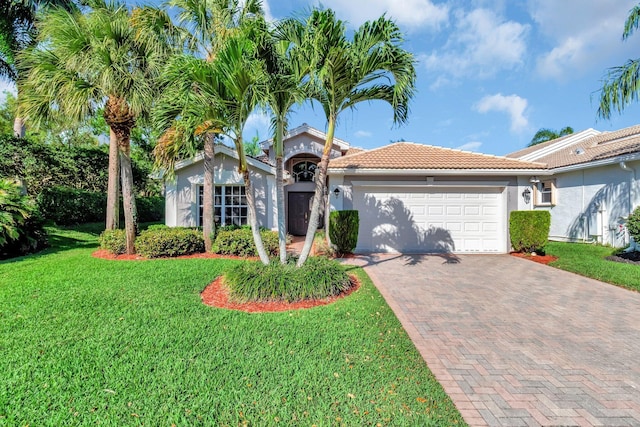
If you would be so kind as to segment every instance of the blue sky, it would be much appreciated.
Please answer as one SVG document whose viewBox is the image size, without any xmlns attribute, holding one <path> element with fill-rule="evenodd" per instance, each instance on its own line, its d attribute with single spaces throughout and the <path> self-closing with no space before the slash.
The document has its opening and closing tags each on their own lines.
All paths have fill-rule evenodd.
<svg viewBox="0 0 640 427">
<path fill-rule="evenodd" d="M 624 113 L 607 120 L 597 119 L 598 89 L 608 68 L 640 56 L 640 33 L 623 43 L 621 37 L 624 21 L 636 0 L 364 0 L 323 0 L 322 5 L 333 10 L 353 28 L 385 13 L 399 24 L 405 35 L 405 48 L 415 55 L 417 62 L 417 93 L 412 103 L 409 123 L 400 127 L 393 127 L 391 107 L 383 103 L 362 104 L 353 112 L 347 111 L 341 115 L 335 135 L 357 147 L 376 148 L 398 139 L 492 154 L 501 155 L 523 148 L 540 127 L 559 129 L 568 125 L 579 131 L 592 127 L 601 131 L 614 130 L 640 123 L 640 106 L 629 107 Z M 317 3 L 303 0 L 272 0 L 265 3 L 268 14 L 275 20 L 303 11 Z M 305 122 L 321 130 L 326 129 L 322 109 L 306 106 L 297 110 L 290 118 L 291 128 Z M 251 117 L 244 135 L 249 139 L 258 132 L 262 140 L 269 137 L 267 113 L 256 113 Z"/>
</svg>

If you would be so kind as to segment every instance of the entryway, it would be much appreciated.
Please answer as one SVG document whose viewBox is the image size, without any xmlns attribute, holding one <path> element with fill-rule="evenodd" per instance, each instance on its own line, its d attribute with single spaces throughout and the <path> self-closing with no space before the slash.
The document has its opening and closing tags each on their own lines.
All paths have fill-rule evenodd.
<svg viewBox="0 0 640 427">
<path fill-rule="evenodd" d="M 288 233 L 295 236 L 301 236 L 306 234 L 309 222 L 310 212 L 314 194 L 313 192 L 288 192 Z"/>
</svg>

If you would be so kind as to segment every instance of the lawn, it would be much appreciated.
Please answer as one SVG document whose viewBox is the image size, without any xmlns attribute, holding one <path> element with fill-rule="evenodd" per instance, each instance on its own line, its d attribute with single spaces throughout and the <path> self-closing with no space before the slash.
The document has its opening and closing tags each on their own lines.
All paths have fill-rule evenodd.
<svg viewBox="0 0 640 427">
<path fill-rule="evenodd" d="M 362 279 L 362 287 L 350 296 L 328 306 L 283 313 L 251 314 L 207 307 L 200 302 L 199 292 L 236 261 L 196 259 L 139 261 L 113 261 L 91 258 L 96 245 L 96 234 L 54 229 L 53 247 L 42 254 L 0 262 L 0 425 L 239 425 L 421 425 L 466 425 L 457 410 L 431 373 L 386 303 L 360 268 L 352 271 Z"/>
<path fill-rule="evenodd" d="M 615 248 L 597 245 L 574 243 L 550 242 L 545 247 L 545 253 L 558 257 L 558 259 L 550 264 L 555 267 L 633 290 L 640 291 L 640 266 L 610 261 L 604 258 L 618 251 Z"/>
</svg>

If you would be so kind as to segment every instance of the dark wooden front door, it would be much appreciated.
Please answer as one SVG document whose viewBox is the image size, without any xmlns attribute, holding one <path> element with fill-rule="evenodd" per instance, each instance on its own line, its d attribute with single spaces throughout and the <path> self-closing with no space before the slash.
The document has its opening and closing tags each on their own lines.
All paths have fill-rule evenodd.
<svg viewBox="0 0 640 427">
<path fill-rule="evenodd" d="M 297 236 L 306 235 L 309 222 L 311 206 L 314 194 L 313 192 L 288 192 L 288 233 Z"/>
</svg>

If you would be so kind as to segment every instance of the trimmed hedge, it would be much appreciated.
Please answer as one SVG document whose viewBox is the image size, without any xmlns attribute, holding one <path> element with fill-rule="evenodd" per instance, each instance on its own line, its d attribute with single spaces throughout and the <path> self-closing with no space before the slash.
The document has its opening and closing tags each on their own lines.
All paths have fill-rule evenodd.
<svg viewBox="0 0 640 427">
<path fill-rule="evenodd" d="M 529 252 L 541 251 L 547 243 L 549 234 L 551 217 L 550 212 L 541 210 L 534 211 L 512 211 L 510 215 L 509 226 L 509 230 L 513 249 L 518 252 Z"/>
<path fill-rule="evenodd" d="M 38 205 L 45 218 L 51 220 L 59 225 L 73 225 L 94 222 L 103 222 L 106 217 L 106 202 L 107 198 L 105 193 L 82 190 L 67 187 L 44 188 L 37 198 Z M 136 202 L 138 222 L 151 222 L 160 221 L 164 214 L 164 198 L 155 196 L 149 197 L 136 197 Z M 120 207 L 120 217 L 124 216 L 121 202 Z"/>
<path fill-rule="evenodd" d="M 341 211 L 334 211 L 330 212 L 329 223 L 329 233 L 331 241 L 336 247 L 336 251 L 338 255 L 347 254 L 352 253 L 357 244 L 359 225 L 359 215 L 357 210 L 343 210 Z"/>
<path fill-rule="evenodd" d="M 178 227 L 172 228 L 155 228 L 144 230 L 136 240 L 136 247 L 137 253 L 148 258 L 165 257 L 173 257 L 197 253 L 201 253 L 205 251 L 202 232 L 197 229 Z"/>
<path fill-rule="evenodd" d="M 260 301 L 284 301 L 291 302 L 312 299 L 321 299 L 337 295 L 351 288 L 351 282 L 344 268 L 338 262 L 322 257 L 310 257 L 301 268 L 297 268 L 295 263 L 281 264 L 275 261 L 267 265 L 257 262 L 244 262 L 230 269 L 226 274 L 224 280 L 230 291 L 230 300 L 237 302 Z"/>
<path fill-rule="evenodd" d="M 634 241 L 640 244 L 640 206 L 638 206 L 632 213 L 629 217 L 626 224 L 628 230 L 631 237 L 633 237 Z"/>
<path fill-rule="evenodd" d="M 212 252 L 225 255 L 233 255 L 243 257 L 251 257 L 258 256 L 255 246 L 253 236 L 249 226 L 237 227 L 233 226 L 221 227 L 216 231 L 216 236 L 212 248 Z M 260 232 L 266 251 L 269 256 L 277 256 L 278 252 L 278 237 L 277 232 L 266 230 L 261 230 Z"/>
<path fill-rule="evenodd" d="M 99 237 L 99 245 L 101 249 L 105 249 L 113 254 L 117 255 L 126 253 L 126 239 L 125 230 L 121 229 L 117 229 L 115 230 L 106 230 L 101 233 Z"/>
</svg>

